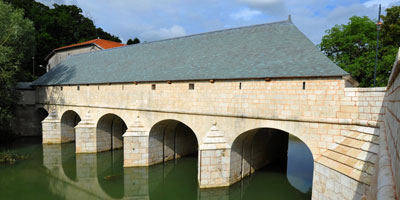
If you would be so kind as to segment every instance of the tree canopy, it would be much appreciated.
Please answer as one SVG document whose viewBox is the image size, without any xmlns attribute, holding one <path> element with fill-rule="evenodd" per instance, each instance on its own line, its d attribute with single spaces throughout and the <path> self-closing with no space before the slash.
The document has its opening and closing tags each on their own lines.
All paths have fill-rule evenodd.
<svg viewBox="0 0 400 200">
<path fill-rule="evenodd" d="M 369 87 L 373 85 L 377 29 L 376 22 L 366 17 L 352 16 L 347 24 L 336 25 L 327 31 L 319 46 L 324 53 L 339 66 L 352 75 L 359 82 L 361 87 Z M 394 7 L 386 9 L 386 16 L 382 16 L 383 22 L 380 34 L 377 73 L 377 86 L 385 86 L 387 83 L 391 69 L 393 65 L 400 41 L 400 17 L 400 6 L 394 6 Z"/>
<path fill-rule="evenodd" d="M 13 5 L 14 7 L 23 9 L 25 13 L 24 16 L 32 21 L 36 30 L 35 41 L 36 39 L 35 62 L 35 66 L 41 65 L 45 66 L 47 62 L 44 59 L 53 49 L 64 46 L 98 38 L 119 42 L 122 42 L 118 37 L 106 32 L 101 28 L 95 26 L 93 21 L 82 14 L 82 9 L 74 5 L 60 5 L 54 4 L 52 9 L 49 7 L 33 0 L 3 0 Z M 32 60 L 22 66 L 25 71 L 32 72 Z M 40 68 L 36 68 L 39 73 L 35 75 L 40 75 L 46 71 Z"/>
<path fill-rule="evenodd" d="M 140 43 L 140 40 L 136 37 L 133 39 L 134 40 L 130 39 L 127 41 L 127 45 L 136 44 Z"/>
<path fill-rule="evenodd" d="M 24 12 L 20 9 L 14 9 L 11 5 L 7 4 L 0 0 L 0 76 L 0 133 L 4 133 L 0 136 L 2 140 L 5 135 L 3 134 L 10 130 L 10 124 L 12 117 L 13 110 L 17 102 L 17 97 L 15 93 L 15 88 L 16 82 L 21 76 L 25 76 L 23 72 L 20 68 L 20 64 L 26 64 L 27 62 L 33 54 L 35 45 L 35 37 L 34 39 L 35 32 L 33 24 L 30 20 L 24 18 Z"/>
</svg>

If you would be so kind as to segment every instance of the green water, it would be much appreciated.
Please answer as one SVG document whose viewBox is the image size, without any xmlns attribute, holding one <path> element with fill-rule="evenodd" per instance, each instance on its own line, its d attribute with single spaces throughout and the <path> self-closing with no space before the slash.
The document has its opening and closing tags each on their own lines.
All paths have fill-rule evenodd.
<svg viewBox="0 0 400 200">
<path fill-rule="evenodd" d="M 239 182 L 229 187 L 213 189 L 199 189 L 197 181 L 197 157 L 187 157 L 150 167 L 130 168 L 123 168 L 123 150 L 112 151 L 95 154 L 75 154 L 74 143 L 59 145 L 42 145 L 40 139 L 24 139 L 2 149 L 10 149 L 23 154 L 29 154 L 29 160 L 18 161 L 15 165 L 0 165 L 0 199 L 142 199 L 181 199 L 185 200 L 196 199 L 246 199 L 250 200 L 261 199 L 311 199 L 311 194 L 313 163 L 311 154 L 305 145 L 300 140 L 290 137 L 288 159 L 277 162 L 260 170 Z"/>
</svg>

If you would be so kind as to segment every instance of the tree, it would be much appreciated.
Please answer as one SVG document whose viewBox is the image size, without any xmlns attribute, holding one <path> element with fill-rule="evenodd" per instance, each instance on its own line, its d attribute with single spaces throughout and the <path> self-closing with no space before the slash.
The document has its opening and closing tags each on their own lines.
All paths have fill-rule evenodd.
<svg viewBox="0 0 400 200">
<path fill-rule="evenodd" d="M 82 9 L 74 5 L 60 5 L 54 4 L 52 9 L 34 0 L 3 0 L 25 11 L 25 17 L 33 21 L 37 33 L 36 38 L 37 47 L 35 55 L 35 66 L 41 65 L 45 66 L 48 62 L 43 59 L 54 49 L 60 47 L 85 41 L 94 39 L 99 37 L 103 39 L 119 42 L 122 42 L 118 37 L 106 32 L 102 29 L 95 26 L 93 21 L 82 14 Z M 32 59 L 27 64 L 22 65 L 22 69 L 30 72 L 32 67 Z M 36 75 L 40 75 L 46 71 L 40 68 L 36 68 L 39 73 Z"/>
<path fill-rule="evenodd" d="M 116 36 L 109 34 L 111 33 L 106 32 L 101 28 L 97 28 L 97 35 L 99 38 L 108 40 L 121 43 L 122 41 Z"/>
<path fill-rule="evenodd" d="M 10 123 L 13 116 L 12 114 L 17 102 L 17 97 L 15 93 L 15 87 L 17 79 L 21 74 L 20 66 L 28 61 L 34 53 L 35 33 L 33 23 L 29 20 L 23 18 L 24 14 L 22 9 L 14 9 L 11 5 L 7 4 L 0 0 L 0 76 L 0 127 L 1 139 L 4 139 L 5 135 L 3 134 L 10 132 Z"/>
<path fill-rule="evenodd" d="M 140 43 L 140 40 L 136 37 L 133 39 L 134 40 L 130 39 L 127 41 L 127 45 L 136 44 Z"/>
<path fill-rule="evenodd" d="M 373 82 L 375 61 L 376 35 L 376 23 L 367 17 L 352 16 L 349 20 L 348 24 L 336 25 L 332 28 L 326 31 L 327 35 L 323 36 L 322 40 L 319 46 L 322 51 L 333 61 L 339 66 L 349 73 L 359 82 L 361 87 L 368 87 L 373 86 Z M 390 71 L 393 65 L 396 50 L 393 46 L 385 44 L 384 46 L 380 46 L 378 54 L 377 81 L 377 86 L 385 86 L 387 83 Z M 387 36 L 381 33 L 381 38 L 386 38 Z M 390 23 L 385 21 L 382 23 L 387 25 Z"/>
<path fill-rule="evenodd" d="M 393 7 L 386 9 L 386 16 L 381 15 L 382 21 L 383 19 L 382 30 L 382 36 L 383 34 L 382 41 L 383 45 L 387 46 L 388 45 L 400 47 L 400 6 L 393 6 Z"/>
</svg>

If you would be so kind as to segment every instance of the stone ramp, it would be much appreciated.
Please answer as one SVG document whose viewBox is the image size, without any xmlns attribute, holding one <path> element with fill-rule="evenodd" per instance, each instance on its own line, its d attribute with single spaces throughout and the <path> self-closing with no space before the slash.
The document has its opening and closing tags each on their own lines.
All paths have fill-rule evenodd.
<svg viewBox="0 0 400 200">
<path fill-rule="evenodd" d="M 334 144 L 332 145 L 316 159 L 316 162 L 339 172 L 357 181 L 365 184 L 369 186 L 371 185 L 372 177 L 375 172 L 375 164 L 377 159 L 377 155 L 379 147 L 379 128 L 375 128 L 358 126 L 353 126 L 349 131 L 342 131 L 341 136 L 336 138 Z"/>
</svg>

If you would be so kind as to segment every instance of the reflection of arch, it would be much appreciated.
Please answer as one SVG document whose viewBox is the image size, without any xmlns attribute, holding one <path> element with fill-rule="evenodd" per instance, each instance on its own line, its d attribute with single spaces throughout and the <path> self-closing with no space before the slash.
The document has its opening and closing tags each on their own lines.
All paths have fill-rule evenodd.
<svg viewBox="0 0 400 200">
<path fill-rule="evenodd" d="M 77 174 L 76 163 L 75 144 L 73 143 L 64 143 L 66 144 L 61 144 L 61 150 L 62 168 L 63 170 L 65 175 L 71 180 L 73 181 L 77 181 Z"/>
<path fill-rule="evenodd" d="M 182 157 L 188 155 L 197 153 L 198 147 L 198 141 L 192 129 L 183 123 L 179 121 L 175 120 L 164 120 L 157 123 L 151 128 L 149 136 L 149 164 L 154 164 Z"/>
<path fill-rule="evenodd" d="M 305 143 L 296 136 L 290 134 L 289 137 L 290 138 L 289 143 L 288 155 L 287 168 L 287 178 L 289 183 L 295 188 L 303 192 L 310 192 L 308 185 L 312 185 L 313 179 L 314 160 L 312 153 Z"/>
<path fill-rule="evenodd" d="M 124 134 L 127 129 L 126 123 L 118 116 L 114 114 L 106 114 L 100 118 L 97 124 L 96 133 L 96 140 L 98 151 L 105 151 L 114 149 L 118 149 L 123 147 L 123 139 L 122 135 Z"/>
<path fill-rule="evenodd" d="M 123 157 L 123 150 L 117 150 L 115 151 L 111 151 L 98 153 L 96 157 L 97 157 L 97 176 L 98 182 L 102 190 L 108 195 L 113 198 L 117 198 L 119 199 L 124 197 L 124 180 Z"/>
<path fill-rule="evenodd" d="M 34 115 L 34 124 L 37 128 L 36 127 L 37 135 L 42 135 L 42 127 L 41 123 L 49 114 L 46 109 L 42 108 L 39 108 L 35 110 Z"/>
<path fill-rule="evenodd" d="M 75 127 L 81 120 L 80 116 L 74 111 L 70 110 L 69 110 L 65 112 L 64 112 L 61 118 L 61 129 L 62 141 L 68 142 L 73 141 L 75 141 Z"/>
<path fill-rule="evenodd" d="M 282 158 L 286 158 L 287 154 L 288 146 L 288 133 L 277 129 L 265 128 L 257 128 L 245 132 L 239 135 L 234 141 L 231 148 L 230 169 L 230 183 L 236 182 L 257 170 L 273 162 L 278 159 Z"/>
</svg>

